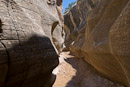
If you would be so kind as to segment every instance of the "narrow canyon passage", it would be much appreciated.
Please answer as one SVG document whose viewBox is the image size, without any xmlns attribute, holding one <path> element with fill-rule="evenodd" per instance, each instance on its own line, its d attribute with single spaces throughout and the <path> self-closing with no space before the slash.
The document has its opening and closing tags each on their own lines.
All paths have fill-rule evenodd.
<svg viewBox="0 0 130 87">
<path fill-rule="evenodd" d="M 65 51 L 67 52 L 62 52 L 60 55 L 59 59 L 60 63 L 59 66 L 52 72 L 56 74 L 57 72 L 57 77 L 55 82 L 53 86 L 54 87 L 125 87 L 121 85 L 120 85 L 109 80 L 100 76 L 93 67 L 90 66 L 92 65 L 87 64 L 83 59 L 79 59 L 77 58 L 73 55 L 72 55 L 70 51 Z"/>
<path fill-rule="evenodd" d="M 0 87 L 130 87 L 130 14 L 130 0 L 0 0 Z M 62 2 L 70 2 L 67 7 L 63 11 L 64 3 Z"/>
</svg>

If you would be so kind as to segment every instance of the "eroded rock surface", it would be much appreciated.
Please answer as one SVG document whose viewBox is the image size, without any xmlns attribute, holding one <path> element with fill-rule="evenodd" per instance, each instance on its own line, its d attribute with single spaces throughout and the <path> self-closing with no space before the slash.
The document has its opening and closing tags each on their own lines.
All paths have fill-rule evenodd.
<svg viewBox="0 0 130 87">
<path fill-rule="evenodd" d="M 52 71 L 58 64 L 59 63 L 58 58 L 58 53 L 61 50 L 63 42 L 63 34 L 64 34 L 62 26 L 63 26 L 62 7 L 62 0 L 0 0 L 0 87 L 52 87 L 54 80 L 52 82 Z M 56 47 L 57 49 L 59 51 L 56 51 Z M 57 37 L 56 33 L 58 33 Z"/>
<path fill-rule="evenodd" d="M 65 15 L 65 29 L 67 34 L 66 41 L 66 47 L 68 47 L 77 57 L 82 58 L 83 58 L 105 77 L 108 78 L 113 81 L 120 83 L 129 87 L 130 85 L 130 45 L 129 47 L 130 41 L 130 14 L 130 1 L 128 0 L 100 0 L 96 1 L 92 0 L 78 0 L 77 5 L 72 8 L 71 11 L 66 14 Z M 88 9 L 85 11 L 81 9 L 81 8 Z M 82 14 L 85 16 L 81 16 L 77 14 Z M 92 2 L 93 4 L 88 3 L 88 2 Z M 75 15 L 75 12 L 79 12 L 77 13 Z M 68 24 L 67 20 L 69 20 Z M 82 4 L 81 6 L 79 5 Z"/>
</svg>

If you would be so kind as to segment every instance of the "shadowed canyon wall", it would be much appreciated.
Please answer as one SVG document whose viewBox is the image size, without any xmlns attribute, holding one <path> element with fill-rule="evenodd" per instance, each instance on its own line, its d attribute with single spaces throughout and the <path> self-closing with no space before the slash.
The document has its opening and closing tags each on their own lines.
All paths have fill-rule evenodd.
<svg viewBox="0 0 130 87">
<path fill-rule="evenodd" d="M 52 87 L 53 81 L 54 83 L 55 78 L 52 74 L 53 69 L 57 66 L 59 62 L 58 59 L 58 53 L 60 53 L 64 39 L 63 25 L 62 6 L 62 0 L 0 0 L 0 87 Z"/>
<path fill-rule="evenodd" d="M 72 51 L 74 55 L 75 55 L 79 58 L 83 58 L 84 59 L 90 64 L 99 72 L 105 77 L 113 81 L 120 83 L 129 87 L 130 85 L 130 14 L 130 1 L 128 0 L 78 0 L 76 5 L 68 12 L 64 15 L 64 26 L 66 34 L 65 43 L 66 49 L 68 49 Z"/>
</svg>

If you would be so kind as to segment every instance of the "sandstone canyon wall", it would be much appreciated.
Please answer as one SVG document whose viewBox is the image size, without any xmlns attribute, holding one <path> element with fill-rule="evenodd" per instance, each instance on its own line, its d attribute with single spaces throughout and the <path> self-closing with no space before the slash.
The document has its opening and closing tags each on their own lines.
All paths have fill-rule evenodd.
<svg viewBox="0 0 130 87">
<path fill-rule="evenodd" d="M 58 64 L 59 63 L 58 58 L 58 54 L 61 50 L 64 39 L 63 25 L 62 8 L 62 0 L 0 0 L 0 87 L 52 87 L 55 78 L 52 79 L 52 71 Z"/>
<path fill-rule="evenodd" d="M 120 83 L 129 87 L 130 85 L 130 0 L 78 0 L 76 5 L 68 12 L 64 15 L 64 20 L 65 18 L 64 24 L 65 34 L 66 32 L 65 44 L 66 48 L 72 51 L 74 55 L 75 55 L 79 58 L 83 58 L 90 64 L 99 72 L 104 76 L 109 79 L 116 82 Z"/>
</svg>

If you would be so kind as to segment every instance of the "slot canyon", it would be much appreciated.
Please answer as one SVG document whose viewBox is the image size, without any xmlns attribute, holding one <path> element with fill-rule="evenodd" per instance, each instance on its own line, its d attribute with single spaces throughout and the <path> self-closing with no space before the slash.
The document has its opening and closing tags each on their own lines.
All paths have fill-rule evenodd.
<svg viewBox="0 0 130 87">
<path fill-rule="evenodd" d="M 63 14 L 63 0 L 0 0 L 0 87 L 130 87 L 130 0 L 77 0 L 75 4 L 68 10 Z"/>
</svg>

